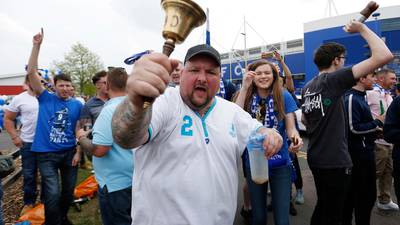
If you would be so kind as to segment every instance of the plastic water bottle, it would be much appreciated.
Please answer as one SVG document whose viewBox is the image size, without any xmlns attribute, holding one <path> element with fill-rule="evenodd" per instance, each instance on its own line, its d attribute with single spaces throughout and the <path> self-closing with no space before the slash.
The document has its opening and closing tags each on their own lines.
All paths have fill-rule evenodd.
<svg viewBox="0 0 400 225">
<path fill-rule="evenodd" d="M 255 132 L 253 132 L 250 136 L 247 145 L 248 152 L 249 156 L 251 175 L 252 180 L 256 183 L 258 184 L 262 184 L 268 181 L 268 160 L 265 158 L 263 146 L 262 146 L 265 136 Z"/>
</svg>

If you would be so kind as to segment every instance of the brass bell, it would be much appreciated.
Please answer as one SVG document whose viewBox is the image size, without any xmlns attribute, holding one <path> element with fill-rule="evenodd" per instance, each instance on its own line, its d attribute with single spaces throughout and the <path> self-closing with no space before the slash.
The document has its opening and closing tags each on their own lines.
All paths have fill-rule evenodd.
<svg viewBox="0 0 400 225">
<path fill-rule="evenodd" d="M 173 51 L 175 47 L 175 43 L 179 44 L 183 42 L 192 30 L 197 27 L 202 25 L 206 20 L 206 16 L 204 12 L 199 5 L 194 2 L 190 0 L 161 0 L 161 4 L 166 14 L 164 26 L 162 34 L 165 40 L 166 40 L 163 46 L 163 54 L 169 56 Z M 143 108 L 147 109 L 155 99 L 148 98 L 144 103 Z"/>
<path fill-rule="evenodd" d="M 161 4 L 166 14 L 164 26 L 162 34 L 165 40 L 166 40 L 163 47 L 163 53 L 168 56 L 171 54 L 175 47 L 175 43 L 179 44 L 183 42 L 192 30 L 197 27 L 202 25 L 206 20 L 206 16 L 204 12 L 199 5 L 194 2 L 190 0 L 162 0 Z"/>
</svg>

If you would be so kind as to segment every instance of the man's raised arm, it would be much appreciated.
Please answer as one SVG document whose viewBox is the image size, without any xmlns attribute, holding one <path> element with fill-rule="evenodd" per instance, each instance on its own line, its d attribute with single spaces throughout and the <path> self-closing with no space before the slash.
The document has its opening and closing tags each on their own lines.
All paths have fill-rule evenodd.
<svg viewBox="0 0 400 225">
<path fill-rule="evenodd" d="M 178 61 L 168 59 L 165 55 L 157 53 L 153 53 L 143 57 L 136 62 L 131 74 L 128 79 L 126 88 L 127 98 L 119 105 L 114 113 L 112 121 L 112 131 L 115 142 L 123 148 L 129 149 L 137 147 L 145 143 L 149 139 L 149 135 L 148 131 L 152 113 L 152 106 L 144 107 L 144 102 L 153 100 L 164 93 L 169 81 L 169 76 L 173 69 L 178 66 Z"/>
<path fill-rule="evenodd" d="M 41 83 L 41 79 L 38 73 L 38 57 L 40 49 L 41 44 L 43 39 L 43 28 L 42 28 L 40 33 L 36 34 L 33 38 L 33 45 L 31 53 L 28 64 L 27 70 L 31 87 L 34 93 L 38 96 L 44 91 L 44 88 Z"/>
<path fill-rule="evenodd" d="M 393 59 L 393 55 L 388 48 L 381 38 L 379 37 L 364 24 L 356 21 L 353 21 L 345 26 L 344 30 L 349 33 L 355 33 L 359 32 L 361 36 L 365 39 L 369 46 L 371 51 L 371 57 L 353 66 L 352 70 L 355 79 L 359 79 L 359 78 L 368 74 L 372 72 L 376 69 L 388 63 Z"/>
</svg>

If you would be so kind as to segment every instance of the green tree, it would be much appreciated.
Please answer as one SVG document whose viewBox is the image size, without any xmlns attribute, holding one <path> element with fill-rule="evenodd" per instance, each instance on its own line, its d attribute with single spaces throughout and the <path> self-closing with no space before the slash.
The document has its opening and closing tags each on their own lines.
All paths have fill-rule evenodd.
<svg viewBox="0 0 400 225">
<path fill-rule="evenodd" d="M 71 76 L 72 80 L 76 87 L 76 91 L 81 94 L 90 95 L 94 95 L 95 90 L 93 85 L 91 83 L 91 77 L 97 72 L 104 69 L 103 63 L 101 61 L 99 56 L 92 52 L 85 46 L 78 42 L 71 47 L 71 51 L 64 55 L 64 61 L 54 61 L 53 63 L 56 69 L 63 71 L 62 72 Z"/>
</svg>

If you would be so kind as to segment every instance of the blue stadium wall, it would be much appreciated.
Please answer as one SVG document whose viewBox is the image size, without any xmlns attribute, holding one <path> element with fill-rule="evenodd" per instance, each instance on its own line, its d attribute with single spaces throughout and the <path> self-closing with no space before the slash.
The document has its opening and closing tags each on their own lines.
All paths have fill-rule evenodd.
<svg viewBox="0 0 400 225">
<path fill-rule="evenodd" d="M 347 58 L 344 66 L 351 66 L 369 57 L 370 51 L 364 39 L 358 34 L 349 34 L 343 31 L 343 26 L 341 26 L 305 33 L 304 36 L 304 50 L 305 64 L 305 82 L 307 82 L 313 78 L 318 72 L 317 68 L 313 62 L 313 56 L 314 50 L 324 43 L 331 42 L 336 42 L 345 45 Z M 365 24 L 378 35 L 384 38 L 389 49 L 393 52 L 396 57 L 388 66 L 390 68 L 395 70 L 398 77 L 400 74 L 400 28 L 400 18 L 392 18 L 394 19 L 376 20 L 368 22 Z"/>
<path fill-rule="evenodd" d="M 285 61 L 291 70 L 292 74 L 299 75 L 294 77 L 295 86 L 298 93 L 302 87 L 318 73 L 317 68 L 313 62 L 313 56 L 314 50 L 324 43 L 333 41 L 341 44 L 345 46 L 347 51 L 347 58 L 344 66 L 350 66 L 367 58 L 369 54 L 369 48 L 366 48 L 366 42 L 357 34 L 349 34 L 343 31 L 342 26 L 341 26 L 304 33 L 304 53 L 289 54 L 285 56 Z M 367 26 L 380 36 L 385 38 L 386 44 L 396 57 L 388 66 L 390 68 L 396 71 L 397 76 L 400 76 L 400 18 L 394 18 L 390 19 L 378 20 L 367 22 Z M 245 66 L 243 61 L 237 61 L 230 64 L 223 64 L 222 69 L 223 79 L 234 80 L 242 80 L 242 70 Z M 255 60 L 252 60 L 247 62 L 250 63 Z"/>
</svg>

